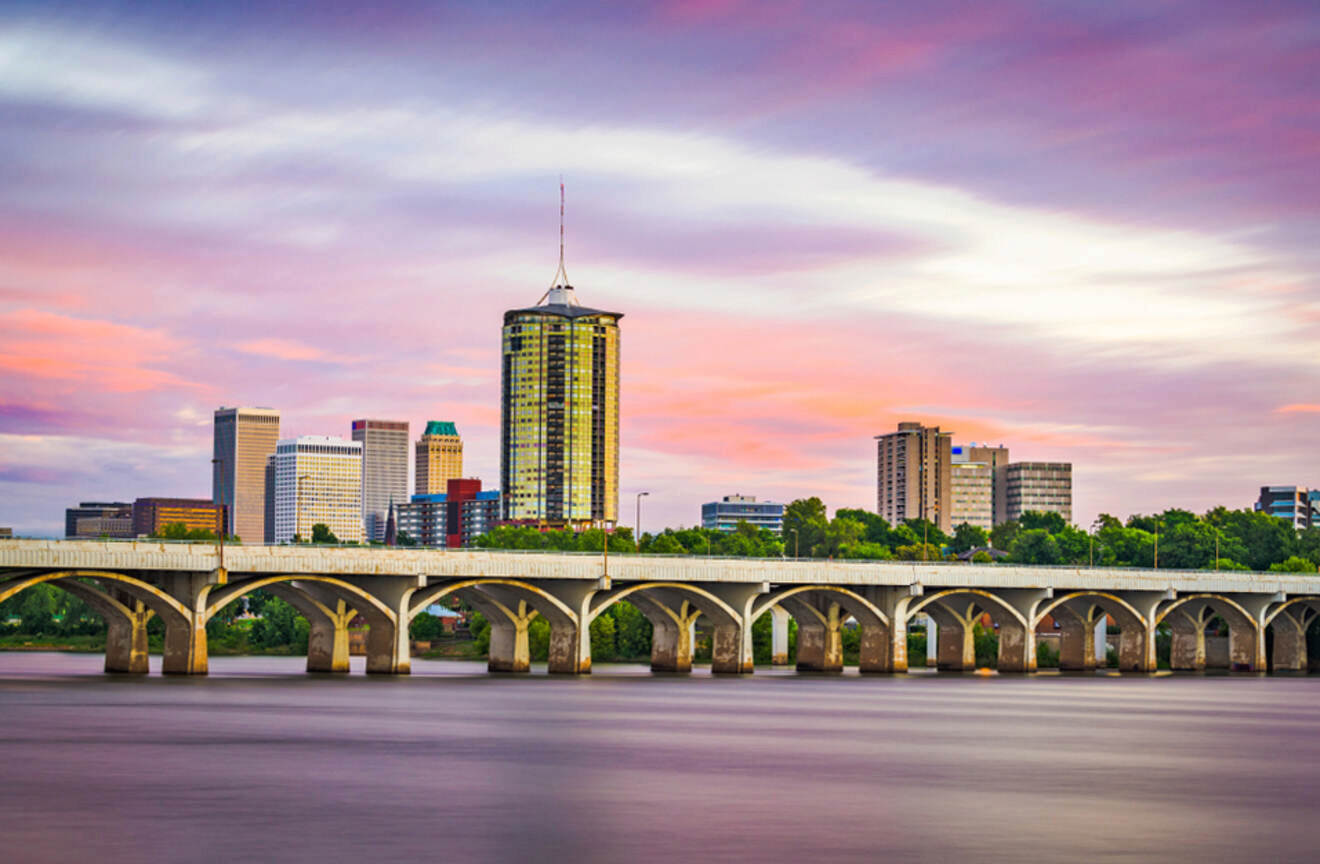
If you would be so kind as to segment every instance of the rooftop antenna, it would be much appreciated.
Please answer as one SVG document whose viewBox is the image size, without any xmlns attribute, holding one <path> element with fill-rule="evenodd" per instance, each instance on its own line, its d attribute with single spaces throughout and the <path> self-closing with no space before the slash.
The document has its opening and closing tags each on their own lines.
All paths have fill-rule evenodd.
<svg viewBox="0 0 1320 864">
<path fill-rule="evenodd" d="M 558 267 L 551 285 L 539 301 L 538 305 L 549 298 L 551 303 L 578 305 L 577 299 L 571 292 L 571 287 L 566 273 L 565 260 L 565 190 L 562 174 L 560 180 L 560 243 Z"/>
</svg>

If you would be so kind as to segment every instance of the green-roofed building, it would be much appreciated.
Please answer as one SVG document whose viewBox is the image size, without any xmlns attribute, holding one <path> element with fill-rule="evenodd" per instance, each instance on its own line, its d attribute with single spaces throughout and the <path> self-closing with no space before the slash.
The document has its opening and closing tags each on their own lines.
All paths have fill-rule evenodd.
<svg viewBox="0 0 1320 864">
<path fill-rule="evenodd" d="M 462 478 L 462 441 L 453 421 L 428 421 L 424 433 L 416 444 L 415 491 L 419 496 L 446 493 L 449 480 Z"/>
</svg>

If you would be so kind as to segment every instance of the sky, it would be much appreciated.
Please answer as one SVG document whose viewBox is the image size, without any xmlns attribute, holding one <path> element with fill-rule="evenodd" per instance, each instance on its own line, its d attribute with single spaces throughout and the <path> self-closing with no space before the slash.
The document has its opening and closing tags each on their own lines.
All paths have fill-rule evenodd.
<svg viewBox="0 0 1320 864">
<path fill-rule="evenodd" d="M 1072 461 L 1075 521 L 1174 507 L 1250 506 L 1262 484 L 1320 485 L 1320 6 L 1312 2 L 862 3 L 690 0 L 651 4 L 203 4 L 0 3 L 0 523 L 28 535 L 60 535 L 64 508 L 79 501 L 210 495 L 211 412 L 222 404 L 278 407 L 284 434 L 347 434 L 353 417 L 455 421 L 465 441 L 465 472 L 498 485 L 500 314 L 537 301 L 557 270 L 560 175 L 567 188 L 567 271 L 583 304 L 622 312 L 621 522 L 632 524 L 636 491 L 646 491 L 643 528 L 696 524 L 701 502 L 738 492 L 781 501 L 818 494 L 829 507 L 875 507 L 875 436 L 913 419 L 954 431 L 956 443 L 1004 443 L 1014 459 Z"/>
</svg>

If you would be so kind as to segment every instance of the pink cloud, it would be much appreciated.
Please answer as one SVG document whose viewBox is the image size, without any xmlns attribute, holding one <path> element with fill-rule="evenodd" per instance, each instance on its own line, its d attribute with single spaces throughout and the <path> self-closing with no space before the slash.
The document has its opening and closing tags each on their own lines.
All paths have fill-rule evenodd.
<svg viewBox="0 0 1320 864">
<path fill-rule="evenodd" d="M 1276 413 L 1320 413 L 1320 404 L 1312 403 L 1293 403 L 1284 405 L 1276 409 Z"/>
</svg>

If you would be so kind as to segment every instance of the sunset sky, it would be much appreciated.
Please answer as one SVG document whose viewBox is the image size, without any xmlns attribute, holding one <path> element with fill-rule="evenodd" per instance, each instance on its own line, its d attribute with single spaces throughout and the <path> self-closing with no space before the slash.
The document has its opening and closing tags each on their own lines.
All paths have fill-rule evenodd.
<svg viewBox="0 0 1320 864">
<path fill-rule="evenodd" d="M 1250 506 L 1261 484 L 1320 485 L 1320 5 L 1308 2 L 831 3 L 718 0 L 636 6 L 563 3 L 407 5 L 360 11 L 345 3 L 193 4 L 0 3 L 0 522 L 26 534 L 61 535 L 66 505 L 151 495 L 209 496 L 212 410 L 234 404 L 280 408 L 283 434 L 347 434 L 353 417 L 455 421 L 465 439 L 466 472 L 498 485 L 500 313 L 536 302 L 557 268 L 559 175 L 568 187 L 568 272 L 583 304 L 623 312 L 621 519 L 631 524 L 635 491 L 648 490 L 643 527 L 696 523 L 701 502 L 736 492 L 785 501 L 815 493 L 835 507 L 875 507 L 875 436 L 910 418 L 955 431 L 957 441 L 1005 443 L 1015 459 L 1072 461 L 1076 521 L 1167 507 Z"/>
</svg>

